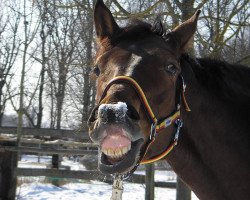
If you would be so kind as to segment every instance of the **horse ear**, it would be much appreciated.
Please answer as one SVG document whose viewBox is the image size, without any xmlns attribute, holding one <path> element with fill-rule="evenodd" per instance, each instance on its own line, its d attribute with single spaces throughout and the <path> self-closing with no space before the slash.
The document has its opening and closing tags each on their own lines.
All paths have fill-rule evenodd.
<svg viewBox="0 0 250 200">
<path fill-rule="evenodd" d="M 155 19 L 153 26 L 152 24 L 151 30 L 155 33 L 161 36 L 165 33 L 165 29 L 159 16 Z"/>
<path fill-rule="evenodd" d="M 103 1 L 104 0 L 97 0 L 94 11 L 94 20 L 95 24 L 96 32 L 98 39 L 103 40 L 101 39 L 107 38 L 112 39 L 113 36 L 121 30 L 115 21 L 110 11 L 105 5 Z"/>
<path fill-rule="evenodd" d="M 197 10 L 193 16 L 183 23 L 175 28 L 171 33 L 176 39 L 179 44 L 180 52 L 182 53 L 187 51 L 187 50 L 190 46 L 191 43 L 192 45 L 194 35 L 197 27 L 197 23 L 199 15 L 201 11 L 199 10 Z"/>
</svg>

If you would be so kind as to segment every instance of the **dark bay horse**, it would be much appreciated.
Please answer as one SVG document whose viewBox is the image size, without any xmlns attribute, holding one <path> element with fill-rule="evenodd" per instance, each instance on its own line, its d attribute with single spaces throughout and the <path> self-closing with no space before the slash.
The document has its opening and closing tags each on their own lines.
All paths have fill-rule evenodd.
<svg viewBox="0 0 250 200">
<path fill-rule="evenodd" d="M 238 65 L 232 65 L 224 62 L 207 59 L 194 59 L 187 55 L 188 47 L 196 30 L 199 10 L 191 18 L 167 34 L 159 20 L 152 25 L 139 21 L 122 28 L 117 25 L 111 13 L 104 4 L 102 0 L 98 0 L 95 7 L 94 15 L 98 46 L 94 72 L 97 76 L 97 107 L 93 110 L 89 120 L 90 137 L 93 141 L 98 143 L 100 147 L 99 156 L 99 170 L 106 174 L 117 174 L 126 176 L 132 173 L 140 163 L 149 163 L 161 159 L 166 159 L 175 171 L 190 187 L 201 200 L 215 200 L 236 199 L 245 200 L 250 198 L 250 72 L 250 68 Z"/>
</svg>

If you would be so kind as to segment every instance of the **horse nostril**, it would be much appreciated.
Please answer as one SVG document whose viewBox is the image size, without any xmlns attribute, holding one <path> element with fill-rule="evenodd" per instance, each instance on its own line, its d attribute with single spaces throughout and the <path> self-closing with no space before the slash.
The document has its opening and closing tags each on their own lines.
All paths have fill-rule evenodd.
<svg viewBox="0 0 250 200">
<path fill-rule="evenodd" d="M 98 110 L 95 110 L 94 114 L 94 118 L 97 119 L 98 117 Z"/>
<path fill-rule="evenodd" d="M 91 124 L 92 123 L 98 118 L 98 106 L 96 106 L 92 111 L 89 118 L 87 123 L 89 127 Z"/>
<path fill-rule="evenodd" d="M 134 107 L 132 106 L 133 105 L 127 104 L 127 108 L 128 108 L 127 112 L 127 116 L 132 119 L 137 121 L 141 118 L 140 117 L 138 113 Z"/>
<path fill-rule="evenodd" d="M 111 111 L 107 110 L 99 110 L 98 112 L 97 110 L 96 117 L 97 119 L 98 117 L 102 119 L 107 119 L 108 113 Z"/>
</svg>

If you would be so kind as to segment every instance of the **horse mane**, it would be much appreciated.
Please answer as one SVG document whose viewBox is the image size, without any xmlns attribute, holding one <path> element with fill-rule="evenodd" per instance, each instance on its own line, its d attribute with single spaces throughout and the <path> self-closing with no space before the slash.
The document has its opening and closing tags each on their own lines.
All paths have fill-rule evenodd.
<svg viewBox="0 0 250 200">
<path fill-rule="evenodd" d="M 243 102 L 249 104 L 250 100 L 250 67 L 242 65 L 236 64 L 230 64 L 224 61 L 221 61 L 209 58 L 203 58 L 193 59 L 186 54 L 181 57 L 182 62 L 186 61 L 190 64 L 198 82 L 208 91 L 225 100 L 238 104 Z"/>
<path fill-rule="evenodd" d="M 96 58 L 98 55 L 102 55 L 106 50 L 108 50 L 114 46 L 124 41 L 133 41 L 138 40 L 143 38 L 148 37 L 153 34 L 154 34 L 152 30 L 151 29 L 152 25 L 148 23 L 137 19 L 130 19 L 125 27 L 121 27 L 120 31 L 115 34 L 112 38 L 106 38 L 101 40 L 97 40 Z"/>
<path fill-rule="evenodd" d="M 126 26 L 121 29 L 122 31 L 118 34 L 116 36 L 112 42 L 113 45 L 115 45 L 120 42 L 125 40 L 126 41 L 131 41 L 140 39 L 148 37 L 153 35 L 156 34 L 160 36 L 162 36 L 162 35 L 159 31 L 154 29 L 154 26 L 146 22 L 136 19 L 131 19 Z"/>
</svg>

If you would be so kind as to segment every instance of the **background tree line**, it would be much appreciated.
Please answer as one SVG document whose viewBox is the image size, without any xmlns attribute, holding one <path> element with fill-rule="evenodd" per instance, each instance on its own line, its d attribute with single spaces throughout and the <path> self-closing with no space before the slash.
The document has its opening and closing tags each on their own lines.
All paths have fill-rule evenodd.
<svg viewBox="0 0 250 200">
<path fill-rule="evenodd" d="M 92 64 L 92 57 L 95 51 L 95 31 L 93 25 L 93 0 L 2 0 L 0 4 L 1 11 L 0 18 L 0 123 L 2 124 L 4 116 L 8 115 L 11 109 L 18 118 L 19 126 L 46 127 L 59 129 L 64 128 L 78 129 L 85 128 L 88 116 L 94 104 L 95 96 L 95 85 L 90 76 Z M 212 57 L 234 63 L 250 65 L 250 4 L 248 0 L 199 0 L 140 0 L 136 1 L 130 0 L 109 0 L 105 2 L 111 9 L 119 23 L 125 25 L 130 18 L 137 18 L 151 22 L 158 16 L 162 19 L 167 31 L 169 31 L 188 18 L 198 9 L 202 10 L 197 33 L 194 39 L 194 52 L 199 57 Z"/>
</svg>

